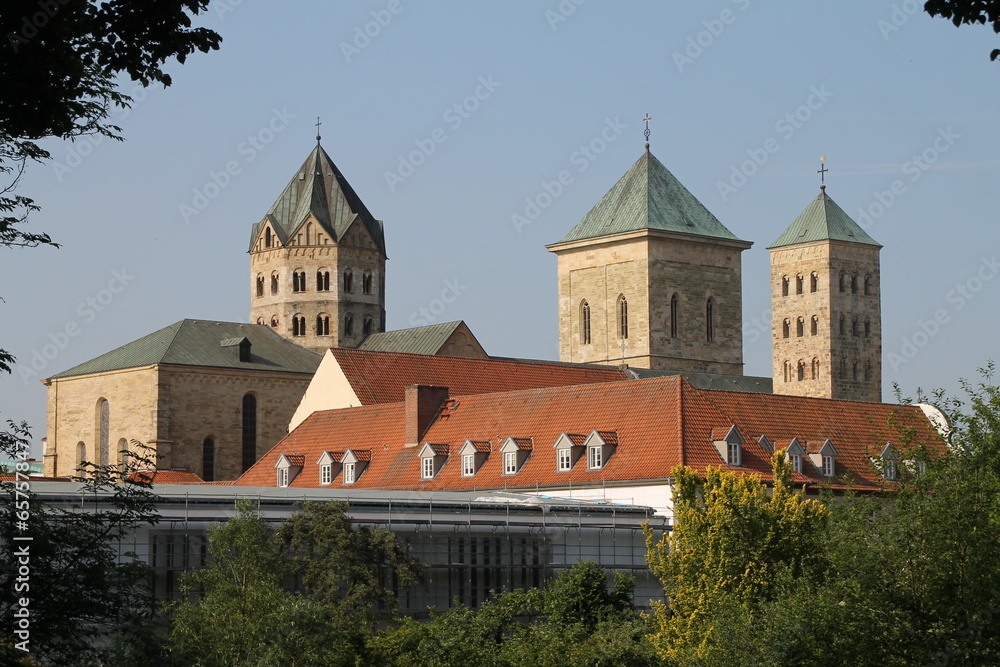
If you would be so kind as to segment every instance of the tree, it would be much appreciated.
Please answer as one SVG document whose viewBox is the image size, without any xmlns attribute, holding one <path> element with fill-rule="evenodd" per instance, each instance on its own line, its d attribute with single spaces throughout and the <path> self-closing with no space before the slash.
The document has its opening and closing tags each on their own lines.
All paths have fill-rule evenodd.
<svg viewBox="0 0 1000 667">
<path fill-rule="evenodd" d="M 940 16 L 951 21 L 957 27 L 966 24 L 983 24 L 990 23 L 995 33 L 1000 33 L 1000 0 L 928 0 L 923 7 L 930 16 Z M 1000 49 L 992 49 L 990 56 L 991 61 L 995 61 L 1000 55 Z"/>
<path fill-rule="evenodd" d="M 155 498 L 147 482 L 130 474 L 148 463 L 141 443 L 133 442 L 127 467 L 85 465 L 79 506 L 66 508 L 48 506 L 30 492 L 26 481 L 3 482 L 1 490 L 6 500 L 0 508 L 0 587 L 13 593 L 0 597 L 0 616 L 8 628 L 14 627 L 14 614 L 22 608 L 18 601 L 27 597 L 30 623 L 30 657 L 54 665 L 82 665 L 108 660 L 117 641 L 127 642 L 130 631 L 148 625 L 153 609 L 147 585 L 149 568 L 136 554 L 121 551 L 139 526 L 156 524 Z M 26 451 L 30 434 L 25 428 L 9 423 L 10 430 L 0 435 L 0 443 L 10 451 Z M 21 556 L 27 548 L 28 574 L 19 571 Z M 18 541 L 15 537 L 31 539 Z"/>
</svg>

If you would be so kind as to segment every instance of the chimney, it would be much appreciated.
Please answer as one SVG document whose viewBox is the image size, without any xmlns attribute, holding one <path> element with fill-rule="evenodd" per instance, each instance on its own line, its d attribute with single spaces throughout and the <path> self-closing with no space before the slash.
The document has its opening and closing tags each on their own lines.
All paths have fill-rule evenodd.
<svg viewBox="0 0 1000 667">
<path fill-rule="evenodd" d="M 405 386 L 405 397 L 404 434 L 406 446 L 415 446 L 419 444 L 422 437 L 429 427 L 443 404 L 449 397 L 449 389 L 445 387 L 418 385 Z"/>
</svg>

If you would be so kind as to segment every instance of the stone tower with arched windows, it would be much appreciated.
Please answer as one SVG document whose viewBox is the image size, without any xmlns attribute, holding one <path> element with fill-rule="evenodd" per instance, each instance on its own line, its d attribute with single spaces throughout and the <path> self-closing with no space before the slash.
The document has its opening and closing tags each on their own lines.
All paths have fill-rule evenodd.
<svg viewBox="0 0 1000 667">
<path fill-rule="evenodd" d="M 557 255 L 560 359 L 569 362 L 612 364 L 626 363 L 638 368 L 742 375 L 742 324 L 741 253 L 753 245 L 736 237 L 651 154 L 648 150 L 561 241 L 546 247 Z"/>
<path fill-rule="evenodd" d="M 877 402 L 881 401 L 881 325 L 879 255 L 881 247 L 826 194 L 824 185 L 819 195 L 769 248 L 771 267 L 773 350 L 772 358 L 774 393 L 782 394 Z"/>
<path fill-rule="evenodd" d="M 250 322 L 271 326 L 281 335 L 306 348 L 321 352 L 332 346 L 356 347 L 370 334 L 385 330 L 385 245 L 382 221 L 375 219 L 317 140 L 316 146 L 262 220 L 253 226 L 250 245 Z"/>
</svg>

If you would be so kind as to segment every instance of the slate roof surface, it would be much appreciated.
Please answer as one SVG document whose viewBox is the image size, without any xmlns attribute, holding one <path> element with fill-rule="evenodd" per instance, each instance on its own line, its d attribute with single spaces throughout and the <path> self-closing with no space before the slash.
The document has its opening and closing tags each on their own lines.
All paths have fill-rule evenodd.
<svg viewBox="0 0 1000 667">
<path fill-rule="evenodd" d="M 330 348 L 362 405 L 403 401 L 405 386 L 416 384 L 448 387 L 451 396 L 508 391 L 521 389 L 616 381 L 628 379 L 624 372 L 614 367 L 439 356 L 342 348 Z"/>
<path fill-rule="evenodd" d="M 735 241 L 741 241 L 695 198 L 657 158 L 646 151 L 570 232 L 558 242 L 562 243 L 648 229 Z"/>
<path fill-rule="evenodd" d="M 384 255 L 385 251 L 384 231 L 381 221 L 376 220 L 323 148 L 318 143 L 265 216 L 265 220 L 270 220 L 283 244 L 311 214 L 337 243 L 355 221 L 363 225 Z M 262 223 L 253 225 L 250 244 L 252 249 Z"/>
<path fill-rule="evenodd" d="M 312 374 L 320 363 L 321 356 L 286 340 L 269 327 L 262 325 L 185 319 L 129 343 L 77 366 L 52 376 L 55 379 L 161 364 Z M 251 362 L 242 362 L 224 343 L 245 337 L 251 342 Z"/>
<path fill-rule="evenodd" d="M 365 339 L 358 349 L 430 355 L 437 354 L 448 339 L 464 322 L 460 320 L 455 321 L 399 330 L 373 333 Z"/>
<path fill-rule="evenodd" d="M 756 440 L 763 434 L 781 449 L 795 436 L 802 441 L 832 440 L 838 452 L 833 487 L 844 487 L 849 472 L 857 489 L 873 489 L 881 487 L 867 461 L 888 441 L 899 442 L 899 434 L 888 425 L 890 419 L 908 421 L 914 428 L 918 440 L 940 448 L 940 439 L 919 407 L 697 389 L 681 377 L 669 377 L 642 381 L 615 382 L 465 396 L 442 410 L 421 441 L 452 445 L 455 453 L 467 439 L 491 443 L 492 451 L 474 477 L 462 477 L 460 456 L 449 456 L 433 479 L 422 481 L 418 447 L 404 447 L 404 403 L 390 403 L 314 413 L 236 481 L 236 485 L 275 486 L 274 462 L 282 451 L 304 453 L 308 463 L 293 481 L 292 487 L 318 487 L 319 471 L 315 463 L 322 451 L 347 447 L 371 448 L 371 462 L 352 488 L 430 490 L 529 488 L 621 482 L 666 482 L 674 465 L 687 464 L 702 472 L 708 466 L 726 466 L 709 437 L 725 425 L 736 425 L 744 438 L 742 466 L 733 470 L 770 475 L 770 455 Z M 557 472 L 557 453 L 551 446 L 562 433 L 589 433 L 594 429 L 615 434 L 616 448 L 601 470 L 587 470 L 587 457 L 580 456 L 570 472 Z M 505 475 L 499 450 L 509 436 L 531 437 L 536 445 L 517 474 Z M 803 460 L 803 474 L 795 474 L 795 481 L 823 484 L 826 480 L 809 460 Z M 343 487 L 341 475 L 331 485 Z"/>
<path fill-rule="evenodd" d="M 741 376 L 725 374 L 676 371 L 636 368 L 629 368 L 628 373 L 638 379 L 673 376 L 680 376 L 686 378 L 695 388 L 746 392 L 767 393 L 773 393 L 773 378 L 753 376 Z"/>
<path fill-rule="evenodd" d="M 840 208 L 826 193 L 824 187 L 820 193 L 769 248 L 775 248 L 785 246 L 824 240 L 832 240 L 870 245 L 882 247 Z"/>
</svg>

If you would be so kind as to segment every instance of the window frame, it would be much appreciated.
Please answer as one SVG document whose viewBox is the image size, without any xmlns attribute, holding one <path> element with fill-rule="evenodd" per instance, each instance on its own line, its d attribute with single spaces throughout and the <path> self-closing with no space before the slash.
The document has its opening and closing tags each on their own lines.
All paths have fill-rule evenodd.
<svg viewBox="0 0 1000 667">
<path fill-rule="evenodd" d="M 518 452 L 512 450 L 512 452 L 503 452 L 503 475 L 512 475 L 518 473 Z"/>
<path fill-rule="evenodd" d="M 333 477 L 332 470 L 332 463 L 320 464 L 320 478 L 319 485 L 324 486 L 332 484 Z"/>
<path fill-rule="evenodd" d="M 476 471 L 475 458 L 476 454 L 470 453 L 468 454 L 463 454 L 461 463 L 462 467 L 462 477 L 471 477 L 475 475 Z"/>
<path fill-rule="evenodd" d="M 435 475 L 434 457 L 430 456 L 426 456 L 421 458 L 421 479 L 427 480 L 428 479 L 432 479 Z"/>
<path fill-rule="evenodd" d="M 353 485 L 357 480 L 357 472 L 356 463 L 351 462 L 343 464 L 343 485 Z"/>
<path fill-rule="evenodd" d="M 599 446 L 589 446 L 587 454 L 588 470 L 598 470 L 602 469 L 605 462 L 604 459 L 604 454 L 603 447 Z"/>
<path fill-rule="evenodd" d="M 572 452 L 571 448 L 567 447 L 557 449 L 557 471 L 564 472 L 572 470 L 573 465 Z"/>
</svg>

